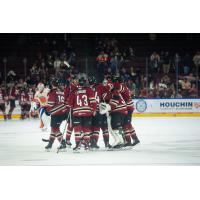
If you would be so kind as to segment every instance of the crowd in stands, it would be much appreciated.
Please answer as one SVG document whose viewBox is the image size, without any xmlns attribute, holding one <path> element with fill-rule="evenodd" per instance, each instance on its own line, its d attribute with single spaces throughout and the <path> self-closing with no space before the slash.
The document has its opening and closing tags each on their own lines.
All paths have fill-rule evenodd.
<svg viewBox="0 0 200 200">
<path fill-rule="evenodd" d="M 120 75 L 124 81 L 132 91 L 132 96 L 136 98 L 197 98 L 199 93 L 199 82 L 198 78 L 200 62 L 200 52 L 198 51 L 193 55 L 186 53 L 185 55 L 181 55 L 167 51 L 158 52 L 154 51 L 148 57 L 147 67 L 142 70 L 140 66 L 136 66 L 128 63 L 137 59 L 137 53 L 131 45 L 127 46 L 124 46 L 118 42 L 115 38 L 109 39 L 108 37 L 97 42 L 95 49 L 98 74 L 97 78 L 100 81 L 109 76 L 116 75 Z M 32 64 L 28 71 L 27 77 L 19 77 L 17 71 L 10 70 L 7 74 L 7 89 L 15 86 L 18 88 L 32 88 L 34 91 L 36 86 L 40 81 L 48 85 L 50 80 L 56 77 L 66 81 L 70 75 L 74 76 L 75 75 L 79 77 L 80 73 L 77 68 L 77 63 L 78 57 L 74 50 L 70 41 L 66 42 L 65 48 L 61 49 L 56 46 L 56 41 L 52 41 L 51 46 L 45 38 L 43 42 L 43 46 L 46 45 L 46 51 L 37 52 L 36 60 Z M 1 78 L 1 85 L 6 86 L 3 75 Z M 68 68 L 68 63 L 72 67 Z M 50 45 L 51 48 L 47 47 Z"/>
<path fill-rule="evenodd" d="M 177 53 L 172 54 L 171 52 L 167 51 L 157 52 L 155 51 L 148 55 L 148 61 L 144 70 L 141 70 L 141 66 L 127 65 L 127 61 L 137 59 L 137 55 L 132 46 L 124 46 L 120 44 L 116 39 L 110 39 L 106 38 L 106 39 L 98 41 L 96 48 L 96 58 L 98 74 L 99 80 L 108 76 L 117 75 L 121 76 L 132 92 L 133 97 L 142 98 L 197 98 L 199 93 L 199 77 L 200 57 L 200 53 L 198 50 L 193 57 L 188 53 L 184 55 L 180 55 Z M 144 60 L 145 63 L 145 57 Z"/>
</svg>

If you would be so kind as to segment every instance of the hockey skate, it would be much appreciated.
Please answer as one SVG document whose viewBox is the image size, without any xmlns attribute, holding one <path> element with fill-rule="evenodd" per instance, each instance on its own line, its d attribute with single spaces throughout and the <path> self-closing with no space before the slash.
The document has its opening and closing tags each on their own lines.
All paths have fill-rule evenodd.
<svg viewBox="0 0 200 200">
<path fill-rule="evenodd" d="M 45 146 L 46 151 L 50 151 L 50 150 L 52 147 L 53 141 L 49 141 L 47 145 L 48 146 Z"/>
<path fill-rule="evenodd" d="M 72 144 L 70 141 L 71 140 L 67 140 L 65 141 L 67 148 L 71 148 Z"/>
<path fill-rule="evenodd" d="M 97 142 L 94 138 L 92 141 L 91 139 L 91 143 L 90 146 L 91 150 L 98 150 L 100 148 L 97 144 Z"/>
<path fill-rule="evenodd" d="M 66 144 L 65 140 L 62 140 L 60 145 L 57 149 L 57 153 L 61 150 L 67 149 L 66 148 Z"/>
<path fill-rule="evenodd" d="M 133 141 L 132 146 L 134 146 L 140 143 L 140 140 L 137 138 Z"/>
<path fill-rule="evenodd" d="M 84 149 L 87 153 L 90 149 L 89 142 L 85 142 Z"/>
<path fill-rule="evenodd" d="M 76 153 L 80 153 L 81 147 L 81 142 L 79 141 L 80 142 L 76 142 L 76 146 L 73 148 L 73 152 Z"/>
<path fill-rule="evenodd" d="M 133 147 L 131 142 L 127 142 L 123 145 L 122 149 L 125 150 L 131 150 Z"/>
<path fill-rule="evenodd" d="M 126 142 L 124 145 L 124 147 L 127 147 L 132 146 L 132 143 L 130 142 Z"/>
<path fill-rule="evenodd" d="M 105 148 L 108 149 L 112 148 L 112 147 L 107 140 L 105 143 Z"/>
<path fill-rule="evenodd" d="M 125 146 L 123 145 L 125 144 L 118 143 L 120 144 L 117 144 L 111 147 L 114 149 L 120 149 Z"/>
</svg>

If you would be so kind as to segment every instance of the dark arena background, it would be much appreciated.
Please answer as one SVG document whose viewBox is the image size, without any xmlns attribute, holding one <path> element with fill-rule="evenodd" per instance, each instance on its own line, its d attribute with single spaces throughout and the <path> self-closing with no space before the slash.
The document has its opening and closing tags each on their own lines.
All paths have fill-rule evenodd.
<svg viewBox="0 0 200 200">
<path fill-rule="evenodd" d="M 177 34 L 152 33 L 130 34 L 102 34 L 78 34 L 73 33 L 53 34 L 0 34 L 0 143 L 0 165 L 129 165 L 199 165 L 200 141 L 199 133 L 200 129 L 200 85 L 199 81 L 200 53 L 200 34 L 187 33 Z M 98 84 L 117 76 L 127 86 L 134 103 L 134 111 L 132 115 L 132 124 L 138 136 L 140 143 L 127 150 L 106 151 L 102 131 L 100 132 L 98 143 L 99 149 L 74 155 L 72 150 L 75 144 L 73 131 L 71 139 L 72 147 L 56 154 L 59 144 L 57 140 L 49 153 L 44 150 L 45 144 L 41 138 L 48 138 L 51 131 L 49 123 L 45 129 L 40 128 L 39 112 L 32 105 L 38 84 L 43 83 L 48 89 L 53 79 L 65 85 L 78 81 L 81 77 L 85 78 L 87 86 L 89 77 L 94 77 Z M 20 93 L 25 91 L 29 94 L 29 106 L 25 113 L 21 106 Z M 65 119 L 61 125 L 61 132 L 66 138 L 67 132 Z M 113 139 L 110 135 L 110 144 Z M 5 105 L 5 112 L 2 106 Z M 14 90 L 16 94 L 12 95 Z"/>
</svg>

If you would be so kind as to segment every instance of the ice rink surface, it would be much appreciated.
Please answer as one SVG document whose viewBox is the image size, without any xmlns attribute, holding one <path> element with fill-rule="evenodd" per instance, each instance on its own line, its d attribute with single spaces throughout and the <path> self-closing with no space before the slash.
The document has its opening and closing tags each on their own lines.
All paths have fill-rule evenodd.
<svg viewBox="0 0 200 200">
<path fill-rule="evenodd" d="M 130 165 L 200 165 L 200 118 L 196 117 L 180 117 L 162 118 L 134 118 L 133 123 L 134 125 L 141 143 L 133 148 L 132 150 L 116 151 L 105 151 L 101 135 L 100 138 L 99 145 L 103 148 L 98 151 L 83 152 L 78 154 L 73 153 L 71 149 L 69 149 L 65 152 L 56 153 L 56 149 L 59 145 L 56 141 L 51 152 L 45 152 L 44 147 L 47 143 L 42 142 L 41 138 L 48 138 L 48 132 L 44 133 L 39 130 L 39 120 L 27 120 L 23 121 L 19 120 L 13 120 L 5 122 L 0 120 L 0 165 L 17 165 L 21 166 L 34 165 L 43 166 L 52 165 Z"/>
</svg>

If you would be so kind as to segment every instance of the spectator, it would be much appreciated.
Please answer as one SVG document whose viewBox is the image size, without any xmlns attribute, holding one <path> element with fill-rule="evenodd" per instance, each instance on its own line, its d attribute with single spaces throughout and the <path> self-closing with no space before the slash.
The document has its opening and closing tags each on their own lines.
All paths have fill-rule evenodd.
<svg viewBox="0 0 200 200">
<path fill-rule="evenodd" d="M 99 76 L 100 80 L 101 79 L 103 78 L 103 74 L 107 71 L 108 65 L 108 61 L 109 59 L 107 54 L 103 51 L 98 55 L 97 59 L 96 57 L 97 65 L 97 66 L 100 78 Z"/>
<path fill-rule="evenodd" d="M 151 73 L 155 73 L 159 72 L 160 57 L 158 53 L 154 52 L 153 52 L 150 57 L 150 69 Z"/>
<path fill-rule="evenodd" d="M 57 77 L 60 70 L 61 62 L 59 58 L 57 56 L 54 62 L 54 66 L 55 74 Z"/>
<path fill-rule="evenodd" d="M 196 67 L 199 67 L 200 65 L 200 51 L 197 51 L 197 52 L 193 58 L 193 61 Z"/>
<path fill-rule="evenodd" d="M 54 62 L 52 57 L 53 56 L 49 54 L 48 56 L 47 54 L 47 61 L 46 66 L 48 69 L 50 73 L 54 73 L 54 69 L 53 71 L 54 67 Z"/>
<path fill-rule="evenodd" d="M 184 79 L 182 82 L 181 80 L 182 92 L 183 97 L 188 97 L 189 95 L 189 91 L 191 88 L 191 83 L 187 80 L 189 79 L 185 78 Z"/>
<path fill-rule="evenodd" d="M 128 50 L 127 51 L 127 56 L 130 60 L 131 59 L 135 58 L 135 54 L 133 49 L 132 46 L 129 46 Z"/>
<path fill-rule="evenodd" d="M 196 81 L 196 76 L 195 78 L 192 72 L 191 73 L 190 72 L 188 76 L 183 76 L 186 78 L 188 78 L 186 79 L 192 83 L 195 83 Z"/>
<path fill-rule="evenodd" d="M 27 87 L 27 83 L 26 82 L 25 83 L 23 79 L 19 79 L 17 86 L 17 88 L 22 89 L 26 88 Z"/>
<path fill-rule="evenodd" d="M 197 94 L 198 92 L 195 84 L 192 84 L 192 85 L 188 92 L 189 92 L 189 97 L 193 98 L 197 98 Z"/>
<path fill-rule="evenodd" d="M 168 74 L 170 69 L 170 66 L 171 62 L 169 52 L 165 52 L 165 53 L 163 57 L 163 62 L 162 67 L 163 65 L 163 72 L 164 74 Z"/>
<path fill-rule="evenodd" d="M 134 97 L 136 94 L 136 85 L 133 81 L 129 79 L 126 83 L 127 87 L 129 88 L 131 92 L 131 96 Z"/>
<path fill-rule="evenodd" d="M 179 67 L 181 60 L 181 58 L 178 53 L 175 53 L 175 54 L 172 61 L 173 71 L 176 72 L 177 71 L 177 67 Z"/>
<path fill-rule="evenodd" d="M 17 80 L 16 79 L 16 73 L 12 70 L 10 70 L 7 74 L 7 81 L 9 82 Z"/>
<path fill-rule="evenodd" d="M 183 68 L 183 73 L 184 75 L 188 75 L 191 70 L 192 62 L 192 60 L 189 54 L 187 53 L 186 53 L 182 60 Z"/>
<path fill-rule="evenodd" d="M 139 98 L 147 98 L 148 96 L 147 92 L 147 88 L 146 87 L 142 87 L 142 89 L 140 91 Z"/>
<path fill-rule="evenodd" d="M 163 83 L 168 86 L 169 85 L 171 81 L 168 75 L 166 73 L 161 79 L 161 83 Z"/>
<path fill-rule="evenodd" d="M 116 56 L 115 56 L 111 54 L 112 55 L 110 59 L 110 66 L 112 73 L 114 73 L 115 74 L 117 70 L 117 61 Z"/>
<path fill-rule="evenodd" d="M 154 91 L 150 89 L 148 93 L 148 98 L 154 98 L 155 97 L 154 92 Z"/>
</svg>

